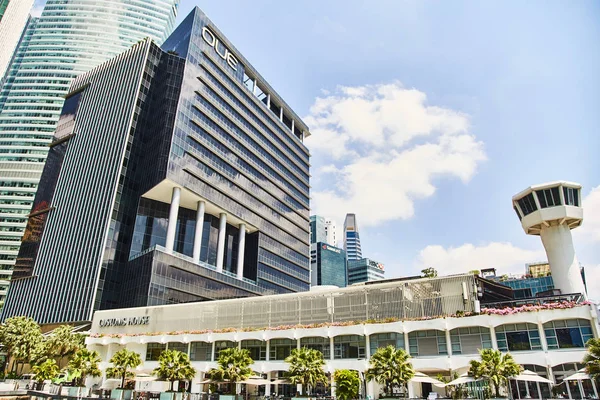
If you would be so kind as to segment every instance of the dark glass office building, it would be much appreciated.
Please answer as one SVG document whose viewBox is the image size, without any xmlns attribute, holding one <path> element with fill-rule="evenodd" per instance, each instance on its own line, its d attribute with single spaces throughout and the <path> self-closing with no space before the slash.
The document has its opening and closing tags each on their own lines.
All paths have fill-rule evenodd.
<svg viewBox="0 0 600 400">
<path fill-rule="evenodd" d="M 66 99 L 22 243 L 2 319 L 23 314 L 45 323 L 89 321 L 96 309 L 157 305 L 303 291 L 309 289 L 309 153 L 302 140 L 310 134 L 306 126 L 214 25 L 197 7 L 182 23 L 161 48 L 147 40 L 75 80 Z"/>
<path fill-rule="evenodd" d="M 319 242 L 311 245 L 311 286 L 326 285 L 333 285 L 339 287 L 346 287 L 348 283 L 347 280 L 347 267 L 346 254 L 344 250 L 330 245 L 324 242 Z"/>
</svg>

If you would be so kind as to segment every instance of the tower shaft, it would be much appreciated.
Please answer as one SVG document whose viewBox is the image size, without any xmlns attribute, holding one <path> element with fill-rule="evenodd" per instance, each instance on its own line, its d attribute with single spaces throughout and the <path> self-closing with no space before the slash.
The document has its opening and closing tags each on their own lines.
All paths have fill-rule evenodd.
<svg viewBox="0 0 600 400">
<path fill-rule="evenodd" d="M 573 244 L 572 236 L 570 228 L 565 224 L 560 224 L 556 223 L 549 226 L 543 225 L 540 234 L 548 259 L 552 273 L 555 288 L 560 289 L 563 294 L 574 293 L 580 293 L 587 297 L 580 270 L 580 266 L 576 256 Z"/>
</svg>

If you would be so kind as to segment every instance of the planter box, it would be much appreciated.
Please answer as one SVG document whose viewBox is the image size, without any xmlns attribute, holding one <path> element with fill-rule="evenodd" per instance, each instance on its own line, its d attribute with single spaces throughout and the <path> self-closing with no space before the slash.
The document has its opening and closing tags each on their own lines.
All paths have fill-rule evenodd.
<svg viewBox="0 0 600 400">
<path fill-rule="evenodd" d="M 243 396 L 239 395 L 219 395 L 219 400 L 243 400 Z"/>
<path fill-rule="evenodd" d="M 114 389 L 111 392 L 110 398 L 112 399 L 121 400 L 131 400 L 133 391 L 132 390 Z"/>
</svg>

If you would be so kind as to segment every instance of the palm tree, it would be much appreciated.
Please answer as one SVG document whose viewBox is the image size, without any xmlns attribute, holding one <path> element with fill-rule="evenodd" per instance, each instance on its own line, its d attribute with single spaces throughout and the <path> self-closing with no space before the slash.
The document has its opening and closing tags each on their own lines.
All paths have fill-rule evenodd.
<svg viewBox="0 0 600 400">
<path fill-rule="evenodd" d="M 218 367 L 209 371 L 210 379 L 214 381 L 227 381 L 230 385 L 230 394 L 234 395 L 236 391 L 236 383 L 245 380 L 253 374 L 252 370 L 249 366 L 254 363 L 247 349 L 229 348 L 220 351 L 217 361 Z"/>
<path fill-rule="evenodd" d="M 385 396 L 391 396 L 393 393 L 393 388 L 397 386 L 403 386 L 414 376 L 415 372 L 413 367 L 409 360 L 411 356 L 403 349 L 398 349 L 391 345 L 386 347 L 378 348 L 376 352 L 371 356 L 370 363 L 370 367 L 366 372 L 366 376 L 367 380 L 374 380 L 384 387 Z"/>
<path fill-rule="evenodd" d="M 75 386 L 84 386 L 87 376 L 98 377 L 102 375 L 98 365 L 102 361 L 97 351 L 90 351 L 86 348 L 82 348 L 77 350 L 67 365 L 67 369 L 71 375 L 75 378 Z"/>
<path fill-rule="evenodd" d="M 169 392 L 173 390 L 173 385 L 174 381 L 189 380 L 193 379 L 196 374 L 196 370 L 191 365 L 190 359 L 187 354 L 176 350 L 164 350 L 159 358 L 159 366 L 152 372 L 162 380 L 166 380 L 170 382 Z"/>
<path fill-rule="evenodd" d="M 46 340 L 49 355 L 58 358 L 58 364 L 61 368 L 64 358 L 72 355 L 80 349 L 84 347 L 84 335 L 77 333 L 73 333 L 73 327 L 68 325 L 62 325 L 53 330 Z"/>
<path fill-rule="evenodd" d="M 142 362 L 139 354 L 135 352 L 126 349 L 122 349 L 113 355 L 110 361 L 115 366 L 107 368 L 106 373 L 109 378 L 121 378 L 121 388 L 124 388 L 125 382 L 126 377 L 130 377 L 134 375 L 128 370 L 131 368 L 135 368 L 141 364 Z"/>
<path fill-rule="evenodd" d="M 292 384 L 302 384 L 302 391 L 309 395 L 310 389 L 314 387 L 319 383 L 325 384 L 328 381 L 323 368 L 325 364 L 322 352 L 315 349 L 311 349 L 305 347 L 292 350 L 290 355 L 284 361 L 290 365 L 287 376 Z"/>
<path fill-rule="evenodd" d="M 518 375 L 521 371 L 522 367 L 514 361 L 513 357 L 509 353 L 503 354 L 498 350 L 488 349 L 483 349 L 479 350 L 481 361 L 475 360 L 470 361 L 469 375 L 478 378 L 484 378 L 493 386 L 496 397 L 500 397 L 500 388 L 504 386 L 510 377 Z"/>
<path fill-rule="evenodd" d="M 43 384 L 45 380 L 52 380 L 58 375 L 59 371 L 59 367 L 54 359 L 46 359 L 43 363 L 32 366 L 32 371 L 35 375 L 35 379 L 38 384 L 37 390 L 41 390 L 43 388 Z"/>
<path fill-rule="evenodd" d="M 594 338 L 587 341 L 586 345 L 588 348 L 588 350 L 584 357 L 583 361 L 585 368 L 586 373 L 590 375 L 593 379 L 597 379 L 600 375 L 600 339 Z"/>
<path fill-rule="evenodd" d="M 358 398 L 360 386 L 360 380 L 357 371 L 353 370 L 335 370 L 334 375 L 334 379 L 336 391 L 336 398 L 340 400 L 350 400 Z"/>
</svg>

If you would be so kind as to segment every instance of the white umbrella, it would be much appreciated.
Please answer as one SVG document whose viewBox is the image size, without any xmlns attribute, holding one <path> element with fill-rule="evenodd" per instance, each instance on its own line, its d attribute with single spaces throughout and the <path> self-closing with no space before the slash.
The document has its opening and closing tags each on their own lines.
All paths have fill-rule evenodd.
<svg viewBox="0 0 600 400">
<path fill-rule="evenodd" d="M 112 378 L 110 379 L 106 379 L 102 384 L 100 388 L 101 389 L 106 390 L 110 390 L 114 389 L 121 383 L 121 379 L 116 379 Z"/>
<path fill-rule="evenodd" d="M 247 379 L 243 381 L 239 382 L 240 383 L 255 385 L 264 385 L 269 384 L 272 382 L 270 380 L 259 378 L 261 379 Z"/>
<path fill-rule="evenodd" d="M 563 379 L 563 381 L 580 380 L 590 380 L 591 378 L 588 374 L 583 371 L 585 370 L 583 370 L 578 371 L 578 372 Z"/>
<path fill-rule="evenodd" d="M 528 370 L 524 370 L 521 374 L 511 378 L 511 379 L 519 381 L 537 382 L 551 384 L 555 384 L 552 380 L 542 377 L 537 374 L 533 372 Z"/>
<path fill-rule="evenodd" d="M 284 379 L 276 379 L 271 382 L 271 384 L 277 385 L 282 384 L 288 384 L 292 383 L 288 380 Z"/>
<path fill-rule="evenodd" d="M 135 381 L 140 382 L 145 382 L 156 381 L 158 378 L 155 376 L 154 376 L 147 374 L 137 374 L 134 379 Z"/>
<path fill-rule="evenodd" d="M 424 374 L 416 371 L 414 376 L 410 381 L 414 382 L 429 383 L 430 383 L 436 386 L 443 387 L 446 385 L 442 382 L 434 378 L 432 378 Z"/>
<path fill-rule="evenodd" d="M 468 375 L 468 373 L 464 373 L 457 378 L 446 384 L 448 386 L 458 385 L 463 384 L 475 382 L 479 381 L 481 379 L 476 379 L 473 377 Z"/>
</svg>

